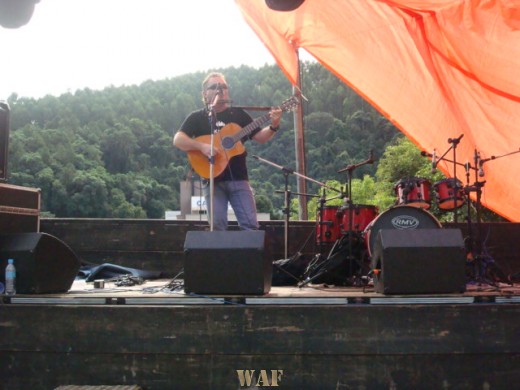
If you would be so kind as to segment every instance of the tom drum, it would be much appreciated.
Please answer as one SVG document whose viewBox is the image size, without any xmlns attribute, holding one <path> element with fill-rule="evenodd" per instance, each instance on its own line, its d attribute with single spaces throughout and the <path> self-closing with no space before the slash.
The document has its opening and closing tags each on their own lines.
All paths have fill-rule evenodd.
<svg viewBox="0 0 520 390">
<path fill-rule="evenodd" d="M 458 208 L 464 204 L 465 200 L 464 192 L 460 180 L 452 178 L 448 178 L 440 181 L 434 184 L 434 188 L 437 195 L 438 201 L 438 207 L 443 210 L 454 210 Z"/>
<path fill-rule="evenodd" d="M 397 198 L 397 205 L 407 205 L 429 209 L 431 204 L 430 191 L 431 183 L 426 179 L 414 177 L 410 177 L 399 180 L 394 187 Z"/>
</svg>

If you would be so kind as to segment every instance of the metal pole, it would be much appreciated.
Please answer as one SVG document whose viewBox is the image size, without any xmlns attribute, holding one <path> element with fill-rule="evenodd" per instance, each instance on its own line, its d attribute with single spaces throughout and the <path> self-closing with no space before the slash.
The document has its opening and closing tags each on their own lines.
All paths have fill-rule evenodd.
<svg viewBox="0 0 520 390">
<path fill-rule="evenodd" d="M 293 94 L 298 97 L 299 103 L 293 112 L 294 123 L 295 127 L 295 144 L 296 166 L 296 171 L 306 176 L 306 170 L 305 145 L 303 123 L 303 115 L 301 89 L 301 76 L 300 63 L 298 49 L 296 49 L 296 53 L 298 60 L 298 74 L 297 87 L 293 85 Z M 299 220 L 308 220 L 307 203 L 307 198 L 303 195 L 299 195 Z M 297 192 L 301 194 L 307 194 L 307 185 L 305 179 L 298 176 L 297 179 Z"/>
</svg>

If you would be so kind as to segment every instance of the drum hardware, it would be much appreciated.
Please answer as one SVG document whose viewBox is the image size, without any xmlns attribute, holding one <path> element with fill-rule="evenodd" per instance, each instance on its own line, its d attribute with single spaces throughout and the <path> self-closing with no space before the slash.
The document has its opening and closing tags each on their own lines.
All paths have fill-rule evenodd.
<svg viewBox="0 0 520 390">
<path fill-rule="evenodd" d="M 468 263 L 473 266 L 473 275 L 478 274 L 477 279 L 480 279 L 482 275 L 481 270 L 485 264 L 482 250 L 481 198 L 482 188 L 486 182 L 479 182 L 479 171 L 483 172 L 480 153 L 475 150 L 474 157 L 474 167 L 469 162 L 462 164 L 457 162 L 456 149 L 464 135 L 462 134 L 456 138 L 449 138 L 448 143 L 452 145 L 437 160 L 435 148 L 432 156 L 425 152 L 420 152 L 424 156 L 432 157 L 432 173 L 442 160 L 453 163 L 453 177 L 433 184 L 439 200 L 439 209 L 454 212 L 454 222 L 457 223 L 458 219 L 458 210 L 465 202 L 467 206 L 467 215 L 468 231 L 469 237 L 466 238 Z M 477 221 L 477 236 L 475 239 L 472 227 L 470 208 L 471 208 L 470 192 L 477 192 L 476 199 Z M 463 166 L 466 171 L 466 180 L 467 184 L 464 188 L 457 176 L 457 166 Z M 475 171 L 475 183 L 471 187 L 469 184 L 470 170 Z M 451 149 L 453 152 L 453 159 L 449 160 L 445 157 Z M 486 256 L 486 261 L 489 261 L 490 256 Z"/>
<path fill-rule="evenodd" d="M 440 211 L 453 211 L 463 206 L 466 202 L 466 191 L 461 181 L 455 177 L 453 178 L 447 178 L 436 182 L 433 186 L 438 206 Z M 453 163 L 454 167 L 454 173 L 456 170 L 456 166 L 460 166 L 468 170 L 468 165 L 471 169 L 471 164 L 468 163 L 464 164 L 460 163 L 455 160 L 449 159 L 445 157 L 446 153 L 441 157 L 437 159 L 435 148 L 432 154 L 421 150 L 421 155 L 424 157 L 430 157 L 432 160 L 432 173 L 434 173 L 438 164 L 441 160 L 449 163 Z M 454 215 L 455 223 L 458 215 Z M 450 138 L 449 140 L 454 140 Z"/>
<path fill-rule="evenodd" d="M 281 166 L 270 161 L 260 157 L 256 155 L 253 155 L 253 158 L 277 168 L 283 172 L 285 183 L 284 189 L 283 193 L 285 194 L 284 211 L 283 209 L 284 217 L 284 255 L 286 259 L 288 258 L 289 238 L 288 231 L 289 227 L 290 211 L 290 200 L 292 193 L 299 196 L 316 197 L 318 195 L 311 194 L 307 194 L 291 192 L 288 187 L 288 178 L 289 174 L 293 174 L 297 176 L 320 185 L 321 187 L 328 188 L 332 190 L 337 191 L 336 189 L 328 186 L 324 183 L 318 181 L 294 171 L 295 170 L 285 167 Z M 283 191 L 275 191 L 279 193 Z"/>
<path fill-rule="evenodd" d="M 486 159 L 482 159 L 480 153 L 475 148 L 474 155 L 474 167 L 467 163 L 466 166 L 466 180 L 467 184 L 464 189 L 466 195 L 467 209 L 468 239 L 467 237 L 467 263 L 470 269 L 470 276 L 474 282 L 494 285 L 497 280 L 512 283 L 511 278 L 506 278 L 504 273 L 497 265 L 492 257 L 484 250 L 484 241 L 482 229 L 482 203 L 481 205 L 482 190 L 486 183 L 486 180 L 479 180 L 486 175 L 483 168 L 485 163 L 520 152 L 520 147 L 518 150 L 499 156 L 492 156 Z M 476 195 L 475 210 L 476 208 L 476 222 L 477 228 L 475 233 L 470 213 L 471 205 L 470 193 L 475 191 Z M 470 185 L 471 170 L 474 170 L 474 183 Z M 494 280 L 489 279 L 486 274 L 492 276 Z"/>
<path fill-rule="evenodd" d="M 457 147 L 464 135 L 462 133 L 459 137 L 455 138 L 449 138 L 447 142 L 452 145 L 437 159 L 436 154 L 435 148 L 432 158 L 432 173 L 434 172 L 438 164 L 443 160 L 448 161 L 445 157 L 450 151 L 453 151 L 453 161 L 452 159 L 453 167 L 453 179 L 455 183 L 453 191 L 456 195 L 460 192 L 460 188 L 458 188 L 458 183 L 460 182 L 457 177 L 457 165 L 463 165 L 458 163 L 457 162 L 456 151 Z M 457 208 L 453 208 L 454 216 L 454 222 L 457 223 L 458 219 L 458 215 Z"/>
<path fill-rule="evenodd" d="M 314 268 L 309 271 L 308 275 L 317 270 L 313 277 L 309 276 L 302 282 L 298 284 L 300 288 L 317 279 L 323 276 L 333 269 L 339 266 L 346 260 L 348 264 L 348 275 L 353 277 L 354 269 L 354 261 L 356 261 L 358 268 L 362 269 L 361 260 L 353 256 L 354 235 L 357 243 L 362 240 L 360 233 L 354 229 L 354 213 L 356 206 L 352 201 L 352 174 L 355 169 L 367 164 L 372 164 L 375 162 L 373 151 L 370 151 L 368 159 L 359 163 L 350 165 L 339 170 L 338 173 L 347 172 L 347 183 L 344 189 L 341 190 L 339 195 L 330 199 L 325 199 L 325 190 L 320 198 L 319 215 L 317 226 L 317 238 L 320 245 L 320 254 L 323 249 L 324 239 L 335 238 L 333 246 L 328 255 L 324 260 L 319 254 L 314 263 Z M 344 198 L 344 207 L 335 209 L 331 208 L 335 213 L 333 221 L 327 221 L 333 223 L 323 223 L 324 213 L 329 210 L 325 204 L 327 201 L 339 198 Z M 331 236 L 327 237 L 324 234 L 324 226 L 332 227 L 337 230 L 328 230 Z M 348 229 L 344 229 L 343 222 L 346 212 Z M 342 282 L 347 282 L 345 278 Z"/>
<path fill-rule="evenodd" d="M 298 284 L 298 287 L 302 287 L 309 283 L 313 282 L 331 284 L 345 286 L 362 286 L 368 284 L 368 278 L 362 276 L 368 273 L 368 266 L 364 267 L 362 262 L 352 262 L 353 258 L 358 258 L 363 259 L 364 243 L 360 234 L 356 233 L 351 237 L 345 235 L 335 241 L 329 253 L 325 256 L 318 253 L 310 263 L 305 272 L 307 278 Z M 353 252 L 356 256 L 352 257 L 348 252 Z"/>
<path fill-rule="evenodd" d="M 463 164 L 456 162 L 456 148 L 463 136 L 454 139 L 449 138 L 450 147 L 440 158 L 436 158 L 435 149 L 433 155 L 421 151 L 421 155 L 432 158 L 432 172 L 441 160 L 453 163 L 453 178 L 442 180 L 434 184 L 434 188 L 437 194 L 439 203 L 439 210 L 454 211 L 454 222 L 457 223 L 457 209 L 466 204 L 467 212 L 468 237 L 466 237 L 467 264 L 470 270 L 469 279 L 478 283 L 484 282 L 493 285 L 495 281 L 489 279 L 484 275 L 492 273 L 495 279 L 505 279 L 504 274 L 497 266 L 491 256 L 485 252 L 482 228 L 482 189 L 487 181 L 478 179 L 486 176 L 483 167 L 486 162 L 520 152 L 520 149 L 500 156 L 492 156 L 486 159 L 482 159 L 480 153 L 475 148 L 474 155 L 474 166 L 469 163 Z M 471 217 L 471 200 L 470 193 L 476 193 L 475 199 L 476 219 L 476 230 Z M 466 185 L 463 186 L 456 173 L 457 166 L 464 166 L 466 174 Z M 444 156 L 453 149 L 453 159 L 449 160 Z M 470 185 L 471 170 L 475 176 L 475 182 Z"/>
</svg>

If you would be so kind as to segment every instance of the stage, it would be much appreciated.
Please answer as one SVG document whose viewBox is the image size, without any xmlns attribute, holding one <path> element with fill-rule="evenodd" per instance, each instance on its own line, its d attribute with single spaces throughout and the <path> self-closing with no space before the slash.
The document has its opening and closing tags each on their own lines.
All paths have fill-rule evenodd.
<svg viewBox="0 0 520 390">
<path fill-rule="evenodd" d="M 203 224 L 159 221 L 73 220 L 42 220 L 42 230 L 60 237 L 72 247 L 81 258 L 154 270 L 167 270 L 167 277 L 132 286 L 116 286 L 108 280 L 102 288 L 81 280 L 75 280 L 69 291 L 58 294 L 19 295 L 4 299 L 0 307 L 0 375 L 3 389 L 53 389 L 63 386 L 132 386 L 144 389 L 230 389 L 276 387 L 290 389 L 503 389 L 510 388 L 520 380 L 520 285 L 507 283 L 481 284 L 468 282 L 465 292 L 444 294 L 380 294 L 370 285 L 359 287 L 337 287 L 310 283 L 304 286 L 273 286 L 266 295 L 218 295 L 184 294 L 180 278 L 174 278 L 182 267 L 182 245 L 186 231 L 205 229 Z M 517 238 L 518 224 L 488 226 L 492 240 L 488 242 L 493 254 L 500 254 L 500 266 L 508 275 L 518 271 L 518 243 L 504 232 L 508 231 Z M 277 221 L 263 224 L 276 259 L 283 250 L 283 223 Z M 313 227 L 311 223 L 297 222 L 291 228 L 291 251 L 311 252 L 300 245 Z M 505 248 L 499 242 L 509 242 Z"/>
</svg>

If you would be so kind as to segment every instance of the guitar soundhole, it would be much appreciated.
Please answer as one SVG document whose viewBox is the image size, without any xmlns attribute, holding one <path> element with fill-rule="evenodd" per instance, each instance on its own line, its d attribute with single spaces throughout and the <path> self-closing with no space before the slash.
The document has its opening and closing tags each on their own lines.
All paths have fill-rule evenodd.
<svg viewBox="0 0 520 390">
<path fill-rule="evenodd" d="M 223 147 L 223 148 L 227 150 L 232 148 L 234 146 L 235 142 L 234 142 L 232 137 L 228 136 L 227 136 L 222 139 L 221 144 Z"/>
</svg>

